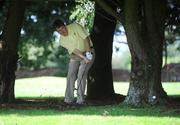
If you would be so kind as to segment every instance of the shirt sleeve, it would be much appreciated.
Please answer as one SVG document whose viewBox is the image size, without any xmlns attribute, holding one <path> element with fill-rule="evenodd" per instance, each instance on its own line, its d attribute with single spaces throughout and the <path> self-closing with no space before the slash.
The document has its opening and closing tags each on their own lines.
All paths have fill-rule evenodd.
<svg viewBox="0 0 180 125">
<path fill-rule="evenodd" d="M 86 29 L 79 24 L 76 23 L 75 25 L 75 29 L 81 38 L 84 39 L 88 36 L 89 36 L 89 34 Z"/>
</svg>

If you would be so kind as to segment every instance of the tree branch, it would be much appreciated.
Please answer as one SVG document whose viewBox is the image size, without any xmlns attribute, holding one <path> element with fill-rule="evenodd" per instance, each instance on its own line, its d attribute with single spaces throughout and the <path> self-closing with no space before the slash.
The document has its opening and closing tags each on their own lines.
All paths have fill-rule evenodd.
<svg viewBox="0 0 180 125">
<path fill-rule="evenodd" d="M 105 11 L 116 19 L 116 20 L 121 21 L 120 17 L 119 16 L 116 12 L 117 11 L 115 11 L 107 4 L 102 0 L 95 0 L 98 5 Z"/>
</svg>

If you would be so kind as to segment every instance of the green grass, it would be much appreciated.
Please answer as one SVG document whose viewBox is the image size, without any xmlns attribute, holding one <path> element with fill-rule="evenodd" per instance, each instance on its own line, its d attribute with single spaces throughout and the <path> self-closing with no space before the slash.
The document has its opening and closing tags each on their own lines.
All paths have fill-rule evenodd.
<svg viewBox="0 0 180 125">
<path fill-rule="evenodd" d="M 35 78 L 31 78 L 21 79 L 16 80 L 15 87 L 15 95 L 17 98 L 28 97 L 60 97 L 64 96 L 65 89 L 66 85 L 66 79 L 62 77 L 39 77 Z M 174 82 L 164 83 L 163 84 L 164 90 L 168 92 L 168 95 L 180 95 L 180 82 L 173 83 Z M 121 93 L 119 94 L 127 95 L 128 87 L 129 87 L 129 83 L 125 82 L 114 82 L 114 88 L 116 93 Z"/>
<path fill-rule="evenodd" d="M 16 80 L 15 87 L 15 95 L 17 98 L 26 97 L 57 97 L 64 96 L 65 89 L 66 85 L 66 80 L 65 78 L 57 77 L 38 77 L 36 78 L 32 78 L 20 79 Z"/>
<path fill-rule="evenodd" d="M 12 109 L 5 110 L 5 108 L 0 115 L 0 123 L 4 123 L 4 125 L 93 125 L 146 125 L 153 125 L 151 124 L 160 125 L 179 125 L 180 121 L 178 114 L 174 112 L 176 111 L 170 110 L 170 111 L 165 108 L 162 107 L 157 110 L 157 108 L 141 109 L 135 109 L 128 107 L 117 105 L 118 106 L 113 106 L 93 107 L 89 107 L 83 108 L 79 110 L 67 111 L 62 112 L 58 111 L 48 110 L 19 110 L 19 111 Z"/>
<path fill-rule="evenodd" d="M 154 124 L 159 125 L 180 125 L 180 109 L 171 107 L 160 106 L 156 107 L 136 108 L 129 107 L 122 104 L 117 105 L 109 106 L 93 106 L 83 107 L 79 109 L 60 111 L 52 109 L 22 109 L 4 108 L 0 109 L 0 125 L 93 125 L 150 125 Z M 26 98 L 30 97 L 32 98 L 55 97 L 60 98 L 64 96 L 65 86 L 65 79 L 57 77 L 40 77 L 36 78 L 22 79 L 16 80 L 15 91 L 16 98 Z M 180 83 L 163 83 L 163 86 L 168 95 L 180 95 Z M 128 83 L 122 82 L 114 82 L 115 92 L 126 95 L 128 90 Z"/>
</svg>

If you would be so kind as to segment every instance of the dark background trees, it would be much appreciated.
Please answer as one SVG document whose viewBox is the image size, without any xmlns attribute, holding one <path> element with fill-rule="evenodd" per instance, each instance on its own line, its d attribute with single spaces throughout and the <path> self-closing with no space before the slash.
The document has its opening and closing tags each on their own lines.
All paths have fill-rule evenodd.
<svg viewBox="0 0 180 125">
<path fill-rule="evenodd" d="M 23 61 L 22 65 L 29 66 L 35 66 L 32 68 L 39 68 L 45 65 L 47 58 L 50 53 L 49 46 L 53 43 L 51 43 L 53 38 L 52 33 L 54 29 L 51 28 L 52 23 L 55 18 L 59 18 L 59 15 L 62 18 L 66 18 L 70 12 L 63 8 L 70 8 L 69 5 L 72 6 L 74 3 L 74 1 L 63 2 L 55 1 L 53 3 L 48 1 L 28 1 L 20 0 L 18 1 L 3 1 L 4 6 L 0 6 L 2 11 L 0 15 L 3 17 L 1 21 L 4 21 L 4 25 L 1 25 L 2 30 L 1 39 L 3 42 L 3 47 L 0 52 L 0 91 L 0 98 L 1 102 L 12 102 L 15 98 L 14 94 L 15 72 L 17 68 L 17 62 L 20 57 L 22 62 Z M 40 52 L 33 49 L 33 53 L 37 56 L 37 60 L 33 60 L 28 57 L 26 52 L 28 51 L 31 46 L 35 46 L 37 50 L 38 49 L 42 49 L 40 47 L 44 50 Z M 60 53 L 64 54 L 64 51 L 58 50 Z M 61 16 L 62 12 L 64 16 Z"/>
<path fill-rule="evenodd" d="M 72 8 L 75 6 L 73 1 L 67 1 L 69 2 L 63 1 L 52 1 L 54 2 L 48 1 L 25 1 L 27 2 L 26 13 L 25 12 L 26 17 L 24 21 L 22 29 L 24 33 L 22 34 L 21 41 L 19 45 L 19 54 L 22 58 L 21 57 L 20 64 L 21 68 L 39 69 L 42 68 L 47 67 L 47 65 L 58 65 L 60 64 L 55 64 L 52 62 L 63 62 L 63 60 L 67 60 L 66 58 L 62 57 L 56 57 L 58 56 L 56 53 L 67 56 L 64 52 L 62 48 L 58 49 L 54 49 L 54 36 L 52 35 L 54 30 L 52 27 L 52 24 L 55 19 L 59 18 L 63 19 L 66 23 L 70 23 L 70 19 L 69 21 L 68 19 L 71 13 Z"/>
</svg>

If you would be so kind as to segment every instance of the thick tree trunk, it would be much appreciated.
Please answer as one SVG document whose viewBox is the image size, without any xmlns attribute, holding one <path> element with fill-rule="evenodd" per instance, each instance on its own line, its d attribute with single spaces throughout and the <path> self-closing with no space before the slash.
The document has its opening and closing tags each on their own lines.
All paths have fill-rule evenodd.
<svg viewBox="0 0 180 125">
<path fill-rule="evenodd" d="M 2 103 L 7 102 L 11 102 L 15 99 L 14 90 L 15 76 L 15 72 L 17 65 L 18 56 L 17 51 L 17 47 L 19 39 L 21 28 L 22 23 L 24 15 L 25 9 L 25 3 L 23 0 L 20 0 L 16 1 L 11 1 L 8 13 L 7 18 L 3 31 L 2 36 L 2 40 L 3 40 L 5 45 L 3 47 L 0 52 L 0 94 L 0 102 Z"/>
<path fill-rule="evenodd" d="M 126 0 L 125 3 L 125 28 L 127 36 L 129 46 L 132 58 L 131 77 L 130 84 L 127 97 L 126 96 L 125 102 L 129 104 L 137 106 L 147 104 L 165 103 L 164 102 L 167 95 L 162 87 L 161 80 L 162 55 L 162 51 L 164 38 L 164 26 L 165 2 L 162 0 L 155 0 L 157 1 L 149 0 L 144 0 L 140 2 L 139 0 Z"/>
<path fill-rule="evenodd" d="M 6 1 L 2 0 L 0 2 L 0 10 L 1 10 L 5 2 Z"/>
<path fill-rule="evenodd" d="M 115 95 L 113 86 L 112 71 L 111 61 L 112 57 L 112 48 L 113 36 L 116 24 L 116 20 L 111 16 L 106 13 L 103 9 L 96 4 L 95 7 L 95 16 L 94 20 L 93 33 L 91 37 L 94 45 L 96 56 L 95 61 L 90 71 L 88 79 L 87 96 L 90 99 L 111 99 Z"/>
</svg>

